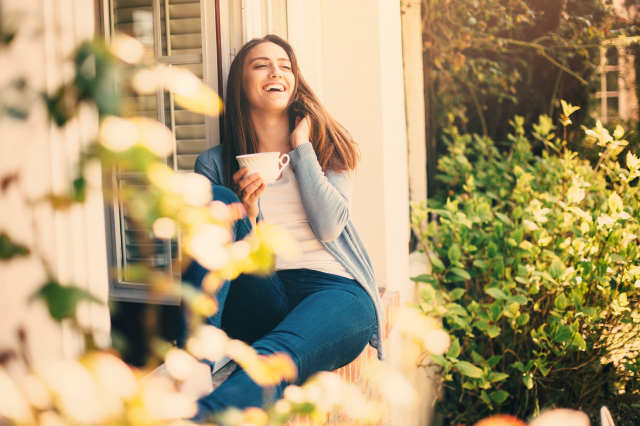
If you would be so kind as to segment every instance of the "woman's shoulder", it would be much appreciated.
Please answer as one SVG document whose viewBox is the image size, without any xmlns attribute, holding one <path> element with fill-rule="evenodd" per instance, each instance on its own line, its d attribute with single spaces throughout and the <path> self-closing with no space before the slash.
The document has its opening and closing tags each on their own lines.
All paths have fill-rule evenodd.
<svg viewBox="0 0 640 426">
<path fill-rule="evenodd" d="M 224 165 L 223 156 L 223 145 L 220 144 L 203 152 L 197 157 L 194 169 L 195 172 L 203 175 L 210 179 L 214 184 L 221 185 L 224 179 L 223 176 Z"/>
</svg>

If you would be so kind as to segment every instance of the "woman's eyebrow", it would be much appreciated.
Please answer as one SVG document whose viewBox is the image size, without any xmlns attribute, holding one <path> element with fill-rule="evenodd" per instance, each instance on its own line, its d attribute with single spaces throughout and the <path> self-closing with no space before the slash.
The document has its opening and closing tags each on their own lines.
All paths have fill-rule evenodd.
<svg viewBox="0 0 640 426">
<path fill-rule="evenodd" d="M 270 60 L 270 58 L 266 57 L 256 57 L 250 62 L 252 63 L 257 60 Z M 289 62 L 291 61 L 287 58 L 279 58 L 276 60 L 280 61 L 284 61 Z"/>
</svg>

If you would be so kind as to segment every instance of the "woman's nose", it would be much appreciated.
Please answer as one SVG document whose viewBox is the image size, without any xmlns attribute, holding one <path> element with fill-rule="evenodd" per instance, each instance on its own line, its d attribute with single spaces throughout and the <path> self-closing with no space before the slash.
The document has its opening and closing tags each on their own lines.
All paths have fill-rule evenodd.
<svg viewBox="0 0 640 426">
<path fill-rule="evenodd" d="M 271 67 L 270 78 L 279 78 L 283 76 L 282 72 L 278 66 Z"/>
</svg>

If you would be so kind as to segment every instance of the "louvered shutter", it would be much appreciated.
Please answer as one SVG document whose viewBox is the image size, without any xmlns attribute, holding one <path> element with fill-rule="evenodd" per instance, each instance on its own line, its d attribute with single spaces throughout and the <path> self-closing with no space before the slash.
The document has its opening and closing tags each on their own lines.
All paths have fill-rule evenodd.
<svg viewBox="0 0 640 426">
<path fill-rule="evenodd" d="M 153 68 L 161 64 L 168 67 L 179 66 L 188 70 L 203 80 L 203 56 L 201 5 L 199 0 L 113 0 L 111 6 L 111 33 L 124 33 L 139 40 L 146 48 L 144 58 L 137 66 L 125 68 L 125 78 L 145 67 Z M 175 261 L 180 259 L 180 241 L 164 241 L 154 238 L 153 233 L 136 222 L 122 204 L 115 203 L 113 214 L 113 260 L 117 265 L 116 288 L 145 288 L 144 277 L 136 266 L 142 263 L 154 269 L 172 273 L 176 278 L 180 268 L 175 268 Z M 128 87 L 121 87 L 125 94 L 125 115 L 144 116 L 159 120 L 172 129 L 176 137 L 176 144 L 173 151 L 166 159 L 166 165 L 177 171 L 192 171 L 198 155 L 213 144 L 208 141 L 204 116 L 181 108 L 174 102 L 172 94 L 159 91 L 157 95 L 140 96 Z M 114 192 L 129 190 L 133 188 L 144 191 L 148 185 L 143 175 L 115 170 L 111 182 Z"/>
</svg>

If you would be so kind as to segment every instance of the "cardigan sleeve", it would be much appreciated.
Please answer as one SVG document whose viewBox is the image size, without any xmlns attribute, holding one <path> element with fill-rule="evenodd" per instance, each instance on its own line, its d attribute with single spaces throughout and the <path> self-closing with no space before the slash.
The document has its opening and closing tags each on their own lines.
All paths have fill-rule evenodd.
<svg viewBox="0 0 640 426">
<path fill-rule="evenodd" d="M 327 170 L 326 176 L 323 172 L 311 143 L 308 142 L 300 145 L 289 154 L 291 165 L 295 173 L 299 188 L 301 199 L 309 224 L 319 240 L 323 242 L 329 242 L 339 237 L 350 219 L 350 210 L 354 173 L 349 171 L 339 171 Z"/>
<path fill-rule="evenodd" d="M 211 181 L 212 185 L 217 185 L 224 186 L 221 178 L 221 174 L 217 164 L 215 160 L 214 161 L 213 149 L 209 149 L 198 156 L 195 163 L 194 170 L 196 173 L 201 174 L 208 178 Z"/>
</svg>

